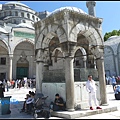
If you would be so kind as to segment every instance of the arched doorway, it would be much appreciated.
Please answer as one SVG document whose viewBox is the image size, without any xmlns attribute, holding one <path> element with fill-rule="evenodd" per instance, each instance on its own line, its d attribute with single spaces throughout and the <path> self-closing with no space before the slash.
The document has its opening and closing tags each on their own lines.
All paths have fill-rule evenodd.
<svg viewBox="0 0 120 120">
<path fill-rule="evenodd" d="M 18 61 L 17 60 L 17 64 L 16 67 L 17 65 L 16 74 L 16 78 L 21 79 L 25 78 L 23 77 L 28 77 L 29 63 L 27 59 L 26 60 L 26 56 L 24 52 L 24 50 L 21 54 L 21 55 Z"/>
<path fill-rule="evenodd" d="M 34 51 L 34 45 L 29 42 L 25 41 L 24 41 L 20 43 L 15 47 L 13 59 L 14 63 L 13 61 L 13 78 L 16 79 L 22 79 L 23 77 L 32 78 L 35 76 L 36 65 L 34 61 L 35 60 Z"/>
<path fill-rule="evenodd" d="M 5 41 L 0 40 L 0 80 L 7 79 L 8 79 L 9 69 L 8 65 L 9 63 L 8 49 L 7 45 L 3 42 Z"/>
</svg>

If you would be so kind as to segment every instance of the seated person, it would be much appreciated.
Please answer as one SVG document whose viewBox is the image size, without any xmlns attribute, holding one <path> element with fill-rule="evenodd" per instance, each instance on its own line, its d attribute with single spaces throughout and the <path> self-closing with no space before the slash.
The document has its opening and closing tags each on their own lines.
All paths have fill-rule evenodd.
<svg viewBox="0 0 120 120">
<path fill-rule="evenodd" d="M 33 92 L 31 92 L 31 97 L 26 100 L 26 104 L 27 110 L 26 112 L 30 114 L 31 114 L 33 106 L 35 99 L 34 100 L 35 93 Z"/>
<path fill-rule="evenodd" d="M 115 85 L 114 88 L 114 93 L 116 94 L 120 93 L 120 85 Z"/>
<path fill-rule="evenodd" d="M 26 100 L 30 98 L 31 97 L 30 94 L 26 94 L 26 96 L 25 100 L 23 104 L 23 107 L 20 112 L 24 112 L 26 109 Z"/>
<path fill-rule="evenodd" d="M 31 92 L 30 90 L 28 95 L 27 93 L 26 96 L 25 100 L 23 104 L 23 107 L 20 112 L 24 112 L 26 109 L 26 100 L 31 97 Z"/>
<path fill-rule="evenodd" d="M 120 85 L 115 85 L 114 88 L 115 99 L 118 100 L 120 100 Z"/>
<path fill-rule="evenodd" d="M 60 97 L 58 93 L 55 95 L 55 99 L 54 102 L 51 102 L 50 107 L 50 109 L 54 111 L 65 110 L 65 103 L 62 97 Z"/>
</svg>

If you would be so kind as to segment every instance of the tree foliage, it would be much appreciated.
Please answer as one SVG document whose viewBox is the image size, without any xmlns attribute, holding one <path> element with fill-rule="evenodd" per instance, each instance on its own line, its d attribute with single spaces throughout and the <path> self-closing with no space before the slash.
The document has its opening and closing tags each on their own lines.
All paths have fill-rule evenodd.
<svg viewBox="0 0 120 120">
<path fill-rule="evenodd" d="M 104 41 L 107 41 L 108 38 L 112 36 L 116 36 L 114 35 L 120 36 L 120 30 L 114 30 L 111 32 L 105 33 L 104 37 Z"/>
</svg>

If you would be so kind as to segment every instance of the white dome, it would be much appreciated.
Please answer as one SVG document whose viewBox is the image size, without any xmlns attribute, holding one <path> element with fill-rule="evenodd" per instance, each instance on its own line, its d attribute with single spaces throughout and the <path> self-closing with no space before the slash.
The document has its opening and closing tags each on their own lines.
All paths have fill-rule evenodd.
<svg viewBox="0 0 120 120">
<path fill-rule="evenodd" d="M 34 29 L 34 27 L 28 24 L 24 23 L 19 23 L 21 24 L 16 25 L 16 27 L 26 27 Z"/>
<path fill-rule="evenodd" d="M 8 2 L 4 4 L 17 4 L 22 6 L 30 8 L 28 6 L 19 2 Z"/>
<path fill-rule="evenodd" d="M 87 14 L 87 13 L 80 9 L 76 7 L 71 7 L 67 6 L 69 7 L 62 7 L 58 9 L 55 10 L 48 15 L 51 15 L 57 13 L 65 9 L 66 9 L 78 12 L 79 13 Z"/>
<path fill-rule="evenodd" d="M 114 39 L 120 36 L 115 35 L 110 37 L 109 36 L 108 40 Z"/>
<path fill-rule="evenodd" d="M 0 27 L 0 32 L 4 33 L 8 33 L 4 28 Z"/>
</svg>

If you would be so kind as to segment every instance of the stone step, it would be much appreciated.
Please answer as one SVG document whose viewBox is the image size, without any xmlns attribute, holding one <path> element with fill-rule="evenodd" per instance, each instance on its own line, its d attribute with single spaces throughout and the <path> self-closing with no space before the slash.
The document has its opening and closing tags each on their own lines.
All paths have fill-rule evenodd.
<svg viewBox="0 0 120 120">
<path fill-rule="evenodd" d="M 101 109 L 97 109 L 91 110 L 88 108 L 77 110 L 73 111 L 75 112 L 63 111 L 55 111 L 51 112 L 51 116 L 63 118 L 69 119 L 73 119 L 87 116 L 92 115 L 104 113 L 116 111 L 118 111 L 117 106 L 99 106 L 103 108 Z"/>
</svg>

